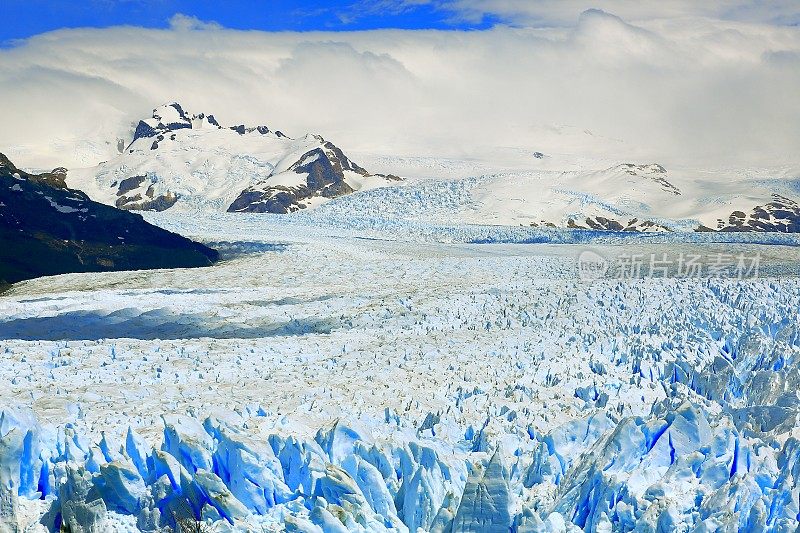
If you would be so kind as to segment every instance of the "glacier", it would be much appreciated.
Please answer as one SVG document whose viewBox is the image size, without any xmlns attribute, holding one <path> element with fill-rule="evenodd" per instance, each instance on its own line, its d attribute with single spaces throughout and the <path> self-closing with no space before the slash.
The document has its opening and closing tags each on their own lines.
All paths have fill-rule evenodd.
<svg viewBox="0 0 800 533">
<path fill-rule="evenodd" d="M 26 281 L 0 296 L 0 531 L 172 531 L 187 520 L 213 531 L 379 532 L 794 531 L 800 526 L 798 387 L 800 282 L 795 248 L 788 236 L 771 244 L 666 236 L 615 237 L 598 231 L 570 243 L 569 232 L 536 230 L 551 241 L 535 244 L 502 243 L 501 233 L 514 230 L 404 222 L 389 227 L 352 221 L 346 226 L 323 211 L 289 218 L 217 215 L 199 221 L 183 214 L 149 214 L 160 225 L 222 246 L 223 261 L 211 268 L 67 275 Z M 771 262 L 760 279 L 578 279 L 574 261 L 587 246 L 605 253 L 674 247 L 758 251 Z M 472 237 L 480 231 L 495 231 L 491 244 L 477 244 Z"/>
</svg>

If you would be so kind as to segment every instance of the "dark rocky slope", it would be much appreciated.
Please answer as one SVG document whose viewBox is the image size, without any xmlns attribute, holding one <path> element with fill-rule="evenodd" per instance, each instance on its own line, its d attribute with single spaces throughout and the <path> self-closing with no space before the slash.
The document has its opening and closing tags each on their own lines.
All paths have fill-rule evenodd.
<svg viewBox="0 0 800 533">
<path fill-rule="evenodd" d="M 772 201 L 763 205 L 755 206 L 749 214 L 742 211 L 733 211 L 727 221 L 720 219 L 717 223 L 717 229 L 701 226 L 696 231 L 745 232 L 769 232 L 796 233 L 800 232 L 800 206 L 796 201 L 778 194 L 773 194 Z"/>
<path fill-rule="evenodd" d="M 4 155 L 0 153 L 0 286 L 35 277 L 75 272 L 90 272 L 209 266 L 218 258 L 217 252 L 205 246 L 147 223 L 141 216 L 92 201 L 83 192 L 67 188 L 64 179 L 65 173 L 61 168 L 45 174 L 33 175 L 17 169 Z"/>
<path fill-rule="evenodd" d="M 305 183 L 289 187 L 269 184 L 269 181 L 257 184 L 242 191 L 229 207 L 227 212 L 251 212 L 283 214 L 306 208 L 303 202 L 316 196 L 327 198 L 334 198 L 355 192 L 346 181 L 345 172 L 349 171 L 364 177 L 380 177 L 388 182 L 401 180 L 396 175 L 372 174 L 352 161 L 335 145 L 319 136 L 315 136 L 322 145 L 306 153 L 294 164 L 287 171 L 306 176 Z"/>
</svg>

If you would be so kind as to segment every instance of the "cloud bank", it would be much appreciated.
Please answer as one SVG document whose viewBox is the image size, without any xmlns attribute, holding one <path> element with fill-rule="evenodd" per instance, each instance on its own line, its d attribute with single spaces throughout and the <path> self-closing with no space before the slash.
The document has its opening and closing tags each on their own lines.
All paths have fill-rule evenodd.
<svg viewBox="0 0 800 533">
<path fill-rule="evenodd" d="M 119 137 L 130 135 L 132 122 L 148 115 L 154 106 L 175 99 L 191 110 L 209 112 L 225 123 L 262 123 L 294 135 L 317 131 L 349 150 L 408 155 L 479 156 L 497 149 L 515 149 L 691 165 L 753 166 L 797 164 L 800 154 L 800 28 L 767 23 L 750 23 L 668 13 L 662 18 L 633 23 L 601 10 L 584 11 L 569 28 L 498 27 L 477 32 L 380 30 L 367 32 L 271 33 L 231 30 L 183 16 L 174 18 L 170 29 L 159 30 L 125 27 L 58 31 L 40 35 L 0 52 L 0 150 L 16 154 L 24 166 L 88 166 L 111 155 Z"/>
</svg>

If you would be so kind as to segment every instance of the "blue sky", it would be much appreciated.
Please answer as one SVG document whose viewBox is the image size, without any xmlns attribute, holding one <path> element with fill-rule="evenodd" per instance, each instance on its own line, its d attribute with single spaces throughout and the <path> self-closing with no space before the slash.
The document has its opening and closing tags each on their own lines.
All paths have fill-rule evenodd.
<svg viewBox="0 0 800 533">
<path fill-rule="evenodd" d="M 153 28 L 167 28 L 169 19 L 178 12 L 205 21 L 214 21 L 227 28 L 273 31 L 307 31 L 312 30 L 343 31 L 388 28 L 413 29 L 478 29 L 490 26 L 493 21 L 491 16 L 469 21 L 454 17 L 452 11 L 440 7 L 438 2 L 391 0 L 335 0 L 331 1 L 267 0 L 1 0 L 0 5 L 0 20 L 5 21 L 3 25 L 3 41 L 25 38 L 40 33 L 66 27 L 106 27 L 118 25 L 132 25 Z"/>
<path fill-rule="evenodd" d="M 232 29 L 274 31 L 345 31 L 383 29 L 486 29 L 498 23 L 523 26 L 572 26 L 584 10 L 597 7 L 628 20 L 646 21 L 653 18 L 700 17 L 796 26 L 800 21 L 800 3 L 796 0 L 552 0 L 240 0 L 0 0 L 0 20 L 2 24 L 0 46 L 41 33 L 62 28 L 94 27 L 99 28 L 122 25 L 138 26 L 148 28 L 168 28 L 173 15 L 181 14 Z"/>
</svg>

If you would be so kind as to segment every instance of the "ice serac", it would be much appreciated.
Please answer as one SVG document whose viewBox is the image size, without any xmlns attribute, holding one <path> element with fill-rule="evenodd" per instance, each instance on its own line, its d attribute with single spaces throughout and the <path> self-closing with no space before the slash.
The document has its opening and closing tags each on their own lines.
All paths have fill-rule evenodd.
<svg viewBox="0 0 800 533">
<path fill-rule="evenodd" d="M 40 276 L 77 272 L 90 272 L 209 266 L 217 259 L 217 252 L 203 245 L 145 222 L 140 216 L 92 201 L 83 192 L 67 188 L 59 169 L 47 174 L 32 175 L 18 169 L 0 153 L 0 282 L 11 283 Z"/>
<path fill-rule="evenodd" d="M 453 522 L 452 530 L 467 533 L 507 533 L 511 524 L 509 492 L 501 456 L 499 449 L 493 455 L 485 469 L 479 468 L 474 471 L 468 479 Z"/>
<path fill-rule="evenodd" d="M 769 458 L 751 445 L 748 438 L 738 432 L 728 417 L 711 417 L 700 408 L 684 403 L 675 406 L 666 401 L 655 407 L 650 418 L 625 418 L 609 433 L 598 440 L 560 483 L 559 497 L 552 509 L 583 530 L 596 530 L 610 524 L 615 530 L 674 529 L 689 516 L 698 516 L 698 523 L 710 528 L 716 523 L 732 523 L 735 529 L 745 530 L 752 520 L 758 522 L 763 509 L 773 509 L 773 519 L 781 523 L 791 520 L 797 505 L 783 502 L 783 496 L 772 489 L 780 475 L 777 471 L 763 478 L 765 466 L 792 453 L 789 442 L 781 452 Z M 735 514 L 726 516 L 726 509 L 735 509 Z M 761 470 L 763 474 L 753 475 L 755 470 Z M 779 504 L 781 511 L 775 512 Z"/>
<path fill-rule="evenodd" d="M 531 487 L 545 482 L 559 484 L 573 463 L 586 448 L 592 445 L 605 433 L 614 427 L 614 423 L 603 413 L 596 413 L 584 418 L 571 421 L 554 429 L 549 433 L 541 437 L 533 453 L 532 461 L 523 478 L 523 482 L 526 487 Z"/>
<path fill-rule="evenodd" d="M 714 415 L 677 397 L 661 401 L 647 417 L 623 417 L 616 422 L 595 415 L 532 439 L 545 447 L 518 445 L 511 454 L 499 447 L 489 456 L 480 451 L 470 467 L 458 459 L 447 465 L 425 442 L 388 440 L 377 448 L 371 436 L 338 422 L 305 443 L 272 432 L 260 443 L 245 436 L 246 427 L 212 418 L 165 417 L 163 450 L 142 446 L 130 431 L 126 444 L 121 443 L 95 458 L 93 445 L 69 427 L 54 434 L 40 430 L 34 418 L 4 414 L 1 465 L 0 517 L 9 532 L 18 525 L 22 501 L 44 496 L 49 509 L 41 520 L 50 527 L 66 526 L 76 531 L 106 531 L 119 516 L 133 516 L 142 532 L 175 526 L 175 519 L 209 520 L 246 530 L 263 517 L 280 517 L 289 531 L 407 532 L 606 531 L 672 530 L 689 526 L 720 527 L 747 530 L 767 526 L 779 531 L 797 528 L 800 445 L 791 437 L 781 446 L 763 446 L 757 438 L 740 433 L 727 415 Z M 546 453 L 557 458 L 559 475 L 544 474 L 541 456 Z M 529 463 L 539 474 L 523 476 L 518 464 Z M 29 496 L 24 486 L 54 487 Z M 510 460 L 514 465 L 512 473 L 503 464 Z M 142 458 L 148 467 L 139 471 Z"/>
<path fill-rule="evenodd" d="M 337 146 L 318 135 L 308 135 L 294 139 L 264 125 L 254 126 L 239 125 L 224 127 L 211 115 L 187 112 L 180 104 L 173 102 L 154 109 L 151 117 L 139 122 L 129 145 L 118 156 L 93 168 L 70 170 L 67 176 L 71 186 L 87 191 L 95 200 L 127 210 L 160 211 L 174 208 L 199 209 L 212 211 L 286 213 L 314 207 L 328 200 L 357 191 L 387 185 L 400 179 L 395 176 L 370 173 L 349 159 Z"/>
<path fill-rule="evenodd" d="M 0 533 L 18 533 L 20 529 L 18 514 L 18 498 L 14 490 L 3 483 L 0 487 Z"/>
<path fill-rule="evenodd" d="M 21 471 L 27 466 L 23 463 L 22 450 L 22 436 L 23 430 L 17 427 L 4 430 L 4 420 L 0 417 L 0 533 L 17 533 L 20 529 L 18 514 L 19 510 L 18 497 L 21 481 Z"/>
<path fill-rule="evenodd" d="M 256 441 L 237 430 L 217 421 L 207 420 L 204 425 L 207 432 L 213 436 L 218 443 L 212 458 L 213 469 L 230 489 L 233 496 L 252 512 L 263 515 L 274 506 L 291 500 L 294 494 L 285 483 L 281 464 L 268 444 Z"/>
<path fill-rule="evenodd" d="M 108 531 L 108 524 L 106 518 L 107 510 L 102 499 L 96 499 L 86 503 L 71 501 L 64 502 L 61 512 L 61 530 L 64 530 L 77 533 L 103 533 Z"/>
</svg>

